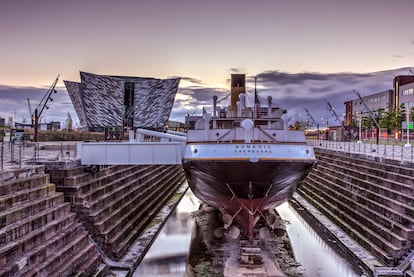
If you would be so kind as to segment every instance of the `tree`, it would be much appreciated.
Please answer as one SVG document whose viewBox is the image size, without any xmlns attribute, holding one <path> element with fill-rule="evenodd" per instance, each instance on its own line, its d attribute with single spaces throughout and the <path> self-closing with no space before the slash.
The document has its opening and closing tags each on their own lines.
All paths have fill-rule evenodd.
<svg viewBox="0 0 414 277">
<path fill-rule="evenodd" d="M 379 123 L 381 128 L 383 128 L 387 129 L 387 133 L 390 134 L 397 128 L 398 128 L 398 117 L 396 117 L 395 113 L 391 108 L 390 106 L 389 106 L 387 111 L 384 112 L 382 117 Z"/>
</svg>

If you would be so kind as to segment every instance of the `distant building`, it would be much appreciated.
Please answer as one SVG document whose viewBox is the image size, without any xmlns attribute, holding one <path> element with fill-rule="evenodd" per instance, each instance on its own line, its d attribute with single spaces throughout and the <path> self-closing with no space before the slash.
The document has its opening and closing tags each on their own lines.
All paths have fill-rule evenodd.
<svg viewBox="0 0 414 277">
<path fill-rule="evenodd" d="M 116 127 L 144 128 L 153 129 L 163 129 L 170 115 L 176 93 L 177 93 L 180 79 L 176 78 L 160 80 L 160 79 L 135 77 L 99 75 L 85 72 L 80 72 L 81 82 L 64 81 L 66 87 L 80 121 L 81 127 L 89 129 L 98 129 Z"/>
<path fill-rule="evenodd" d="M 1 118 L 0 116 L 0 127 L 5 127 L 6 123 L 6 122 L 5 118 Z"/>
<path fill-rule="evenodd" d="M 397 76 L 393 79 L 394 97 L 394 108 L 396 111 L 400 108 L 399 107 L 404 100 L 407 101 L 408 97 L 403 97 L 403 99 L 399 99 L 402 94 L 402 90 L 404 90 L 400 87 L 405 87 L 411 83 L 411 85 L 414 81 L 414 76 L 412 75 L 399 75 L 401 76 Z"/>
<path fill-rule="evenodd" d="M 402 103 L 410 108 L 414 107 L 414 75 L 400 75 L 393 78 L 393 89 L 388 90 L 376 93 L 363 97 L 362 98 L 372 112 L 380 110 L 385 111 L 389 111 L 389 109 L 397 112 Z M 354 118 L 357 114 L 362 114 L 362 116 L 368 116 L 367 110 L 359 98 L 344 102 L 345 108 L 345 116 L 344 125 L 347 126 L 351 123 L 353 116 Z"/>
<path fill-rule="evenodd" d="M 393 107 L 393 90 L 385 90 L 387 91 L 380 92 L 363 97 L 362 98 L 365 103 L 372 112 L 376 112 L 380 110 L 383 111 L 387 111 Z M 347 126 L 351 123 L 352 117 L 356 117 L 359 113 L 363 116 L 368 116 L 368 111 L 365 106 L 363 102 L 359 99 L 356 99 L 345 102 L 345 120 L 344 125 Z"/>
<path fill-rule="evenodd" d="M 414 80 L 413 82 L 398 86 L 398 93 L 399 105 L 404 104 L 405 107 L 413 108 L 414 106 Z"/>
<path fill-rule="evenodd" d="M 56 131 L 61 129 L 61 122 L 59 121 L 51 121 L 51 122 L 47 124 L 47 130 L 51 130 Z"/>
</svg>

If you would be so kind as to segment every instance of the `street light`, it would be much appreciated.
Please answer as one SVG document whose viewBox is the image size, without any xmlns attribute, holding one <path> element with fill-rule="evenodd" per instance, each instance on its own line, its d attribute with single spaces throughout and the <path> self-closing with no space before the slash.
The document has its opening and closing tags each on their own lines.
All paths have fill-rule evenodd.
<svg viewBox="0 0 414 277">
<path fill-rule="evenodd" d="M 407 127 L 406 125 L 407 133 L 407 143 L 403 146 L 406 147 L 411 147 L 411 144 L 409 142 L 409 136 L 410 122 L 412 127 L 412 122 L 409 121 L 409 111 L 410 113 L 409 105 L 406 105 L 406 115 Z"/>
<path fill-rule="evenodd" d="M 359 126 L 359 130 L 358 139 L 357 143 L 360 144 L 362 143 L 361 138 L 362 128 L 361 124 L 362 120 L 362 113 L 360 113 L 356 112 Z"/>
</svg>

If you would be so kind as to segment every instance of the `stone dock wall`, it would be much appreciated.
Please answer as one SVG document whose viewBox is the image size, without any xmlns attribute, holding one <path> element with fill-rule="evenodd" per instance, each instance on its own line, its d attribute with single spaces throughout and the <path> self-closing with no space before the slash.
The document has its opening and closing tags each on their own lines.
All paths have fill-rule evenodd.
<svg viewBox="0 0 414 277">
<path fill-rule="evenodd" d="M 115 264 L 128 250 L 130 246 L 182 183 L 185 177 L 181 166 L 164 165 L 138 166 L 112 166 L 88 168 L 80 165 L 79 161 L 51 162 L 39 166 L 4 172 L 0 172 L 0 276 L 104 276 L 109 270 L 108 260 Z"/>
<path fill-rule="evenodd" d="M 317 166 L 311 171 L 298 190 L 299 194 L 342 229 L 345 233 L 379 259 L 383 264 L 384 268 L 388 267 L 390 272 L 405 272 L 406 276 L 414 276 L 410 267 L 410 261 L 406 261 L 413 255 L 414 245 L 414 164 L 400 164 L 396 161 L 384 160 L 377 157 L 368 158 L 363 155 L 315 148 L 315 152 L 318 162 Z M 404 276 L 399 274 L 393 275 L 384 274 L 375 276 Z"/>
</svg>

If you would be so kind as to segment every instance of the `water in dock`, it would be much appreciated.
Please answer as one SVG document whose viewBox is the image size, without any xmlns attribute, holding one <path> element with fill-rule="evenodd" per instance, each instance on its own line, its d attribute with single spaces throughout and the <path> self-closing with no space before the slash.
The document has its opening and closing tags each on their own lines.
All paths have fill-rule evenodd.
<svg viewBox="0 0 414 277">
<path fill-rule="evenodd" d="M 191 267 L 187 261 L 193 259 L 188 257 L 190 248 L 193 254 L 195 246 L 191 244 L 195 236 L 195 222 L 193 213 L 198 210 L 200 203 L 194 195 L 189 190 L 178 205 L 176 209 L 167 221 L 157 238 L 133 276 L 145 276 L 149 277 L 156 276 L 196 276 L 196 273 L 203 270 L 203 262 L 197 264 L 197 268 Z M 334 249 L 326 242 L 300 217 L 288 203 L 284 203 L 277 209 L 279 214 L 286 223 L 286 227 L 296 259 L 302 265 L 308 277 L 319 276 L 331 276 L 346 277 L 361 276 L 353 270 L 351 266 L 346 260 L 336 253 Z M 216 263 L 211 257 L 211 251 L 201 248 L 206 253 L 199 253 L 198 258 L 205 256 L 204 263 L 206 266 Z M 218 263 L 218 268 L 223 266 Z"/>
<path fill-rule="evenodd" d="M 288 202 L 285 202 L 277 208 L 278 213 L 286 222 L 286 226 L 295 255 L 296 259 L 306 270 L 307 276 L 311 277 L 315 276 L 322 277 L 329 277 L 333 276 L 344 277 L 355 277 L 360 275 L 355 272 L 347 261 L 342 257 L 324 240 L 316 233 L 308 223 L 304 221 L 296 211 L 290 206 Z"/>
</svg>

